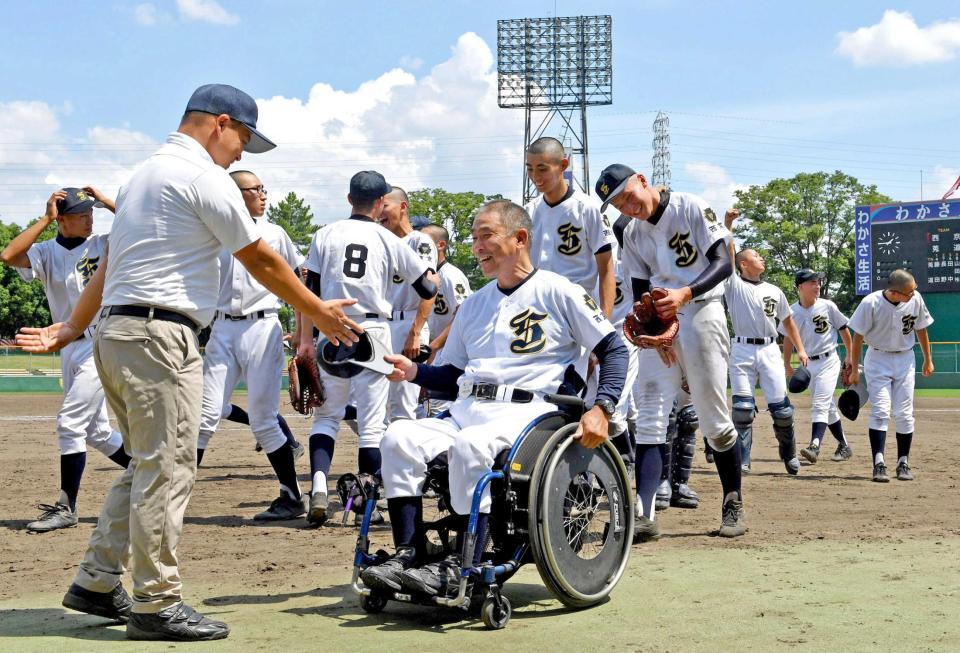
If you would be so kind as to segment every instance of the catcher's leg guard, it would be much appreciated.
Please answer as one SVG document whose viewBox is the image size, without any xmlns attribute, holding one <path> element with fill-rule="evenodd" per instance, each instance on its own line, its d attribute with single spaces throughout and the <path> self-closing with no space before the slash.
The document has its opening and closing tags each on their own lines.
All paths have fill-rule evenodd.
<svg viewBox="0 0 960 653">
<path fill-rule="evenodd" d="M 778 445 L 779 456 L 784 463 L 786 470 L 789 474 L 794 475 L 798 473 L 800 466 L 796 453 L 796 444 L 794 428 L 794 408 L 786 396 L 782 401 L 767 405 L 773 419 L 773 426 Z"/>
<path fill-rule="evenodd" d="M 699 495 L 687 485 L 691 474 L 696 444 L 696 434 L 699 424 L 695 409 L 690 405 L 680 410 L 677 419 L 677 432 L 672 443 L 671 470 L 671 487 L 672 493 L 670 501 L 671 506 L 682 508 L 697 508 L 699 504 Z"/>
<path fill-rule="evenodd" d="M 732 406 L 732 420 L 739 437 L 739 445 L 741 449 L 742 463 L 743 470 L 749 470 L 753 436 L 752 435 L 752 426 L 757 411 L 755 401 L 752 396 L 734 395 Z"/>
<path fill-rule="evenodd" d="M 672 493 L 671 475 L 672 443 L 676 440 L 677 428 L 677 404 L 675 401 L 669 419 L 665 444 L 659 445 L 662 459 L 662 467 L 659 486 L 656 495 L 655 506 L 657 510 L 664 510 L 669 507 Z"/>
</svg>

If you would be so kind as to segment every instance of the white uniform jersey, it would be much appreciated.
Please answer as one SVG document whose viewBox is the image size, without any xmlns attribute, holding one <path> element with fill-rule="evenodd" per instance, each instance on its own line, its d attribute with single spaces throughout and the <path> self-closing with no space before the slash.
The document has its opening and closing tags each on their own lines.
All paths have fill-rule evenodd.
<svg viewBox="0 0 960 653">
<path fill-rule="evenodd" d="M 703 199 L 691 193 L 661 193 L 661 204 L 666 201 L 663 212 L 656 224 L 641 220 L 632 220 L 625 230 L 623 259 L 626 279 L 645 279 L 650 281 L 652 287 L 677 288 L 689 285 L 708 267 L 706 253 L 717 241 L 729 241 L 730 233 Z M 697 298 L 702 299 L 719 297 L 723 292 L 723 284 L 719 284 Z"/>
<path fill-rule="evenodd" d="M 40 279 L 43 283 L 51 314 L 54 323 L 67 321 L 83 290 L 99 266 L 107 249 L 108 235 L 93 235 L 82 244 L 72 249 L 67 249 L 53 239 L 33 244 L 26 252 L 31 264 L 31 268 L 18 268 L 18 272 L 25 281 Z M 92 327 L 100 315 L 96 315 Z"/>
<path fill-rule="evenodd" d="M 611 322 L 616 325 L 621 324 L 631 309 L 634 302 L 632 283 L 630 279 L 625 273 L 623 258 L 623 249 L 621 241 L 623 231 L 632 219 L 621 215 L 613 229 L 615 237 L 613 245 L 613 257 L 615 269 L 615 294 Z"/>
<path fill-rule="evenodd" d="M 838 331 L 848 325 L 848 320 L 840 311 L 833 301 L 818 297 L 810 307 L 805 308 L 798 302 L 794 303 L 791 307 L 793 317 L 798 329 L 804 349 L 810 356 L 816 356 L 829 351 L 835 347 L 838 336 Z M 786 335 L 781 325 L 780 333 Z"/>
<path fill-rule="evenodd" d="M 583 356 L 583 349 L 591 350 L 614 328 L 603 316 L 596 302 L 583 288 L 554 273 L 544 270 L 535 270 L 522 284 L 506 294 L 494 283 L 489 283 L 468 298 L 461 307 L 443 350 L 443 361 L 465 370 L 464 380 L 508 385 L 539 393 L 556 393 L 564 381 L 568 368 L 578 366 Z"/>
<path fill-rule="evenodd" d="M 393 308 L 389 298 L 393 275 L 400 275 L 411 284 L 426 272 L 428 266 L 399 238 L 370 219 L 363 216 L 354 216 L 349 219 L 339 221 L 315 232 L 304 267 L 320 276 L 321 297 L 326 300 L 332 299 L 357 298 L 357 304 L 345 307 L 344 312 L 353 318 L 377 317 L 390 318 Z"/>
<path fill-rule="evenodd" d="M 458 308 L 472 292 L 467 277 L 462 271 L 447 260 L 438 266 L 437 272 L 441 281 L 440 288 L 434 304 L 434 308 L 428 319 L 429 331 L 433 339 L 437 336 L 452 322 Z"/>
<path fill-rule="evenodd" d="M 791 315 L 791 310 L 783 291 L 778 287 L 765 281 L 753 282 L 744 279 L 738 274 L 734 273 L 726 282 L 724 296 L 731 319 L 735 335 L 742 338 L 777 338 L 777 324 Z"/>
<path fill-rule="evenodd" d="M 535 266 L 563 276 L 586 289 L 594 298 L 598 300 L 598 270 L 595 255 L 616 245 L 610 222 L 600 211 L 601 203 L 595 198 L 571 187 L 567 195 L 557 206 L 549 206 L 542 196 L 534 199 L 525 207 L 533 222 L 533 231 L 530 255 Z"/>
<path fill-rule="evenodd" d="M 394 274 L 392 278 L 391 301 L 394 311 L 416 311 L 420 304 L 421 298 L 411 285 L 415 278 L 406 278 L 399 274 Z M 431 237 L 420 231 L 414 230 L 401 240 L 423 261 L 427 268 L 433 270 L 437 269 L 438 254 L 436 246 Z"/>
<path fill-rule="evenodd" d="M 875 291 L 865 297 L 855 311 L 848 324 L 849 328 L 862 335 L 866 343 L 872 348 L 888 352 L 898 352 L 912 349 L 916 342 L 915 330 L 926 328 L 934 322 L 919 292 L 915 292 L 909 301 L 894 304 L 883 295 L 883 291 Z"/>
<path fill-rule="evenodd" d="M 275 310 L 279 308 L 280 300 L 256 280 L 232 254 L 225 249 L 220 252 L 220 291 L 218 305 L 218 311 L 234 316 L 247 315 L 263 310 Z M 305 258 L 297 249 L 284 229 L 277 225 L 261 219 L 256 221 L 256 229 L 262 239 L 295 269 L 301 266 Z"/>
</svg>

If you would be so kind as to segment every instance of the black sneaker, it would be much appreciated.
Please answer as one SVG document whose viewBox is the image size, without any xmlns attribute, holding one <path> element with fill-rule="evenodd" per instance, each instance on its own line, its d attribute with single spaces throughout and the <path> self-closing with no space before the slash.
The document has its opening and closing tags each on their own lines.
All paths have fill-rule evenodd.
<svg viewBox="0 0 960 653">
<path fill-rule="evenodd" d="M 303 497 L 296 499 L 292 498 L 286 492 L 282 492 L 270 505 L 268 509 L 254 516 L 253 519 L 259 521 L 272 521 L 289 520 L 297 518 L 304 515 L 306 511 Z"/>
<path fill-rule="evenodd" d="M 852 448 L 847 444 L 838 444 L 837 449 L 831 458 L 832 461 L 839 462 L 845 461 L 852 458 L 853 452 Z"/>
<path fill-rule="evenodd" d="M 672 493 L 669 506 L 686 509 L 695 509 L 699 507 L 700 498 L 698 494 L 686 484 L 680 484 L 672 489 Z"/>
<path fill-rule="evenodd" d="M 149 614 L 131 613 L 127 625 L 127 638 L 133 640 L 198 641 L 225 639 L 230 633 L 229 627 L 223 622 L 210 619 L 181 602 L 159 612 Z"/>
<path fill-rule="evenodd" d="M 723 504 L 722 511 L 722 523 L 717 535 L 723 537 L 736 537 L 744 535 L 747 530 L 744 518 L 744 513 L 742 501 L 731 499 Z"/>
<path fill-rule="evenodd" d="M 415 564 L 415 551 L 411 548 L 403 548 L 395 555 L 379 565 L 369 566 L 361 572 L 360 577 L 366 586 L 373 589 L 400 591 L 402 587 L 401 574 Z"/>
<path fill-rule="evenodd" d="M 898 464 L 896 470 L 897 479 L 903 481 L 911 481 L 915 479 L 912 474 L 909 466 L 907 462 L 903 461 Z"/>
<path fill-rule="evenodd" d="M 440 596 L 451 598 L 457 595 L 460 583 L 460 560 L 458 555 L 452 555 L 444 560 L 404 571 L 401 575 L 401 584 L 406 590 L 431 596 Z"/>
<path fill-rule="evenodd" d="M 132 600 L 119 581 L 112 591 L 103 593 L 90 591 L 74 583 L 69 588 L 62 601 L 62 605 L 69 609 L 121 622 L 127 622 L 133 604 Z"/>
<path fill-rule="evenodd" d="M 306 520 L 309 525 L 317 527 L 321 526 L 328 520 L 328 497 L 327 492 L 322 491 L 311 494 L 309 501 L 309 509 L 306 515 Z"/>
<path fill-rule="evenodd" d="M 873 482 L 884 483 L 888 483 L 890 479 L 887 473 L 886 465 L 882 462 L 874 464 L 873 470 L 873 474 L 872 478 Z"/>
<path fill-rule="evenodd" d="M 800 450 L 800 454 L 803 458 L 807 460 L 810 464 L 816 464 L 820 453 L 820 446 L 812 444 L 806 448 Z"/>
<path fill-rule="evenodd" d="M 641 515 L 636 518 L 632 543 L 637 544 L 659 540 L 661 536 L 661 530 L 658 521 Z"/>
</svg>

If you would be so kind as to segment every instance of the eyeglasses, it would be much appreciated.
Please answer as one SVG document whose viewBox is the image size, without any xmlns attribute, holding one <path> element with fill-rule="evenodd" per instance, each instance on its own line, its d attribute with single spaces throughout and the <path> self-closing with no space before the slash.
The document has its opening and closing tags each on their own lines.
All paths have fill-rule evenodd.
<svg viewBox="0 0 960 653">
<path fill-rule="evenodd" d="M 263 195 L 267 195 L 268 191 L 262 184 L 258 186 L 245 188 L 240 188 L 241 191 L 252 191 L 258 194 Z"/>
</svg>

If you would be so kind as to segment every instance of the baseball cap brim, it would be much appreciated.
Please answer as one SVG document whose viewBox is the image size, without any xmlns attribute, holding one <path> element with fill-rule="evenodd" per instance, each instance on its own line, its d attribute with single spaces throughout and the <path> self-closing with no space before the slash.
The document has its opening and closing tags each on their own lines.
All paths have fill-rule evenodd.
<svg viewBox="0 0 960 653">
<path fill-rule="evenodd" d="M 263 153 L 271 150 L 275 148 L 276 144 L 261 133 L 256 129 L 245 123 L 243 123 L 251 133 L 251 138 L 244 148 L 244 151 L 248 153 Z"/>
<path fill-rule="evenodd" d="M 601 206 L 601 212 L 605 211 L 612 200 L 618 195 L 623 192 L 626 186 L 630 180 L 630 177 L 627 177 L 611 192 Z"/>
</svg>

